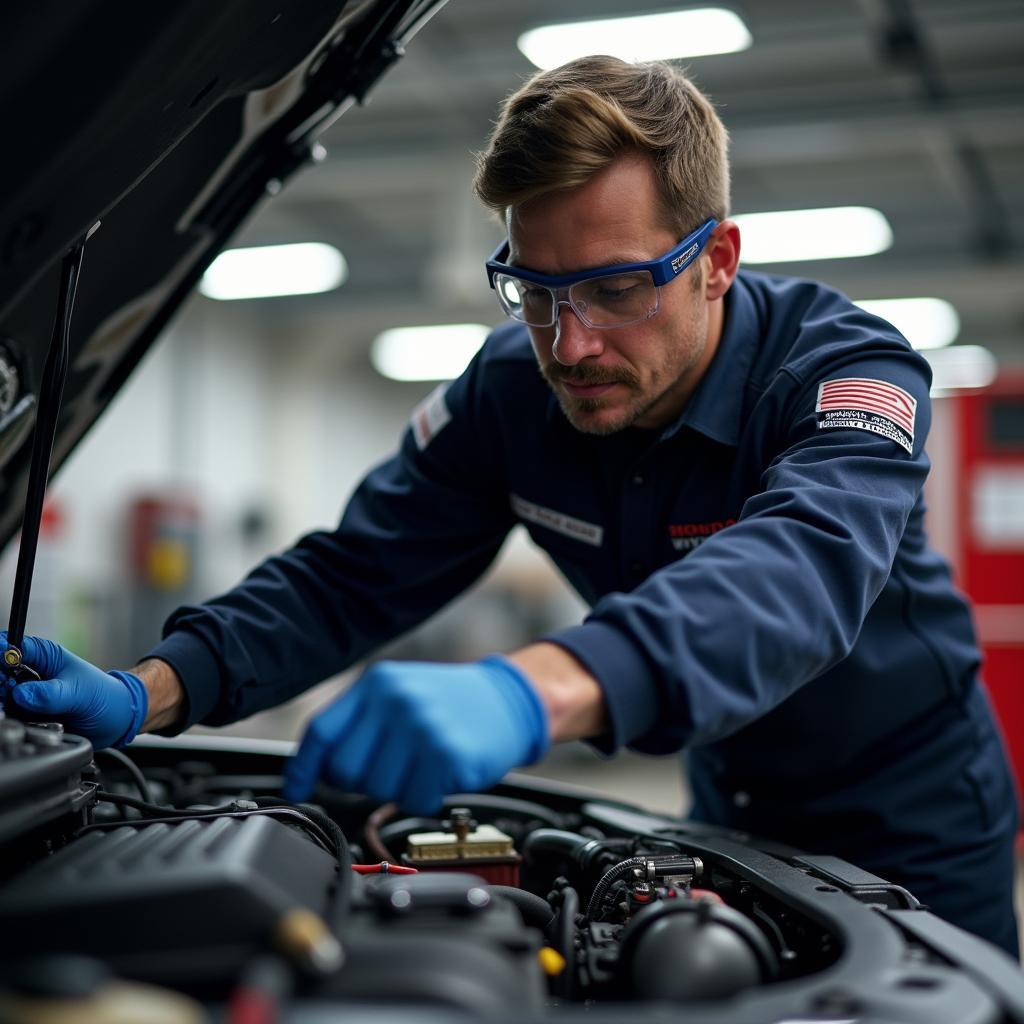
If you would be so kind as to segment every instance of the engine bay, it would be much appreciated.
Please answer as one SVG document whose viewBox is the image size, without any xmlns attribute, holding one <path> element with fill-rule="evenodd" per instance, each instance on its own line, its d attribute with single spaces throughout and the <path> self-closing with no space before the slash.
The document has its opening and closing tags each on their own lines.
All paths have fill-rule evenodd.
<svg viewBox="0 0 1024 1024">
<path fill-rule="evenodd" d="M 502 1019 L 526 1021 L 587 1013 L 589 1020 L 782 1021 L 999 1022 L 1024 1019 L 1024 986 L 1014 965 L 1002 953 L 928 913 L 911 894 L 836 858 L 806 854 L 739 834 L 655 814 L 536 779 L 513 777 L 489 793 L 454 795 L 436 818 L 415 817 L 357 795 L 322 789 L 312 804 L 290 805 L 280 799 L 281 773 L 290 744 L 200 737 L 146 738 L 126 752 L 98 751 L 57 727 L 4 720 L 0 726 L 0 1021 L 261 1021 Z"/>
</svg>

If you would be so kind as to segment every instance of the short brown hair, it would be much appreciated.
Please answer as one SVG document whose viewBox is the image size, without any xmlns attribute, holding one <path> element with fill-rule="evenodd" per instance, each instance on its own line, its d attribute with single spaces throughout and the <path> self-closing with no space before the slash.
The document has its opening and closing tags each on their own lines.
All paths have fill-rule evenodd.
<svg viewBox="0 0 1024 1024">
<path fill-rule="evenodd" d="M 533 76 L 505 101 L 486 150 L 478 156 L 474 188 L 482 203 L 503 218 L 509 208 L 551 191 L 578 187 L 625 152 L 641 152 L 651 156 L 667 216 L 681 238 L 712 216 L 721 221 L 729 212 L 728 134 L 709 100 L 684 74 L 670 64 L 659 62 L 631 64 L 609 56 L 588 56 Z"/>
</svg>

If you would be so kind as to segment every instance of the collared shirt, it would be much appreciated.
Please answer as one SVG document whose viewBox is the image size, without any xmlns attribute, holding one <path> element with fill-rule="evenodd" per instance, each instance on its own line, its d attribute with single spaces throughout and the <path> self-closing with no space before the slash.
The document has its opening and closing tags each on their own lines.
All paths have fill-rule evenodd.
<svg viewBox="0 0 1024 1024">
<path fill-rule="evenodd" d="M 923 446 L 929 425 L 929 368 L 893 328 L 819 283 L 741 272 L 726 297 L 726 320 L 717 353 L 681 416 L 660 433 L 632 429 L 602 438 L 573 430 L 538 371 L 524 327 L 509 323 L 496 330 L 466 372 L 417 408 L 397 454 L 364 478 L 335 531 L 310 534 L 289 551 L 264 563 L 234 590 L 203 605 L 178 609 L 152 655 L 168 661 L 183 679 L 190 705 L 187 723 L 225 723 L 281 702 L 417 624 L 475 581 L 493 559 L 509 529 L 520 521 L 592 608 L 585 622 L 547 637 L 572 652 L 597 677 L 606 697 L 611 730 L 594 742 L 608 752 L 623 744 L 654 753 L 698 746 L 702 770 L 735 785 L 768 781 L 813 793 L 889 747 L 905 728 L 969 693 L 980 662 L 967 607 L 951 584 L 948 567 L 926 544 L 921 492 L 929 464 Z"/>
</svg>

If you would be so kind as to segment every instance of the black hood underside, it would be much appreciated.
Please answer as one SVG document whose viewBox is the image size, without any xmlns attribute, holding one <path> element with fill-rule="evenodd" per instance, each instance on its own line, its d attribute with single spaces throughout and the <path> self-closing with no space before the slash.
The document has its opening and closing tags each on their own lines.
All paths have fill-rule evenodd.
<svg viewBox="0 0 1024 1024">
<path fill-rule="evenodd" d="M 8 139 L 0 179 L 0 543 L 8 540 L 20 526 L 39 388 L 56 310 L 62 257 L 95 223 L 101 225 L 87 243 L 71 326 L 69 370 L 50 466 L 60 465 L 112 398 L 225 243 L 262 198 L 311 158 L 318 136 L 350 104 L 359 100 L 401 53 L 404 44 L 445 0 L 182 0 L 169 4 L 48 1 L 4 6 L 0 16 L 5 59 L 0 66 L 0 88 Z"/>
</svg>

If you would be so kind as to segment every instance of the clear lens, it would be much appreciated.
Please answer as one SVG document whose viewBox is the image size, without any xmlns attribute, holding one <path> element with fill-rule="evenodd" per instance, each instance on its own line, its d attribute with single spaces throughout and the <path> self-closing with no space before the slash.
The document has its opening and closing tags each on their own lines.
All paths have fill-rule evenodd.
<svg viewBox="0 0 1024 1024">
<path fill-rule="evenodd" d="M 592 327 L 622 326 L 651 318 L 659 309 L 659 291 L 648 271 L 638 271 L 579 281 L 555 293 L 551 288 L 508 275 L 496 274 L 495 285 L 500 303 L 508 316 L 532 326 L 549 326 L 554 323 L 556 301 L 567 301 L 586 324 Z"/>
<path fill-rule="evenodd" d="M 568 296 L 571 305 L 593 326 L 619 326 L 637 322 L 652 317 L 659 307 L 658 290 L 649 271 L 637 271 L 628 273 L 590 279 L 578 282 L 570 286 Z"/>
<path fill-rule="evenodd" d="M 553 322 L 554 296 L 552 290 L 544 286 L 537 285 L 515 277 L 499 274 L 496 278 L 495 283 L 500 303 L 508 315 L 531 326 L 550 326 Z"/>
</svg>

